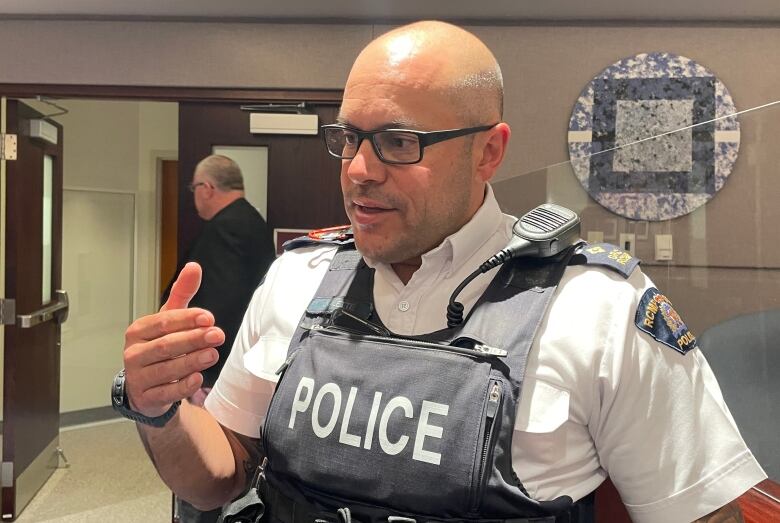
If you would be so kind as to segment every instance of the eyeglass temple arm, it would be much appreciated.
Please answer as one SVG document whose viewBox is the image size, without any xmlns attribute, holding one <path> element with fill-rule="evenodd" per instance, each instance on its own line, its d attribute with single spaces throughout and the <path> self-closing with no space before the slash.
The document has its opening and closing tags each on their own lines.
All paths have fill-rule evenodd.
<svg viewBox="0 0 780 523">
<path fill-rule="evenodd" d="M 483 131 L 488 130 L 496 126 L 498 124 L 494 124 L 488 125 L 460 129 L 441 131 L 435 131 L 427 133 L 423 132 L 419 133 L 420 142 L 423 147 L 431 145 L 454 138 Z"/>
</svg>

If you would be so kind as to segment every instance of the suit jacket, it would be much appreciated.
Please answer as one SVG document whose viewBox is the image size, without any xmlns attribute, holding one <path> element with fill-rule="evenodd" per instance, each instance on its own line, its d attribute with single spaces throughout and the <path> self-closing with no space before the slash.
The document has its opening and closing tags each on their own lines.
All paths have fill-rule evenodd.
<svg viewBox="0 0 780 523">
<path fill-rule="evenodd" d="M 176 276 L 187 262 L 194 261 L 201 265 L 203 273 L 201 285 L 197 293 L 190 302 L 190 307 L 199 307 L 212 311 L 216 323 L 225 333 L 225 343 L 218 349 L 220 356 L 216 364 L 203 372 L 205 387 L 212 387 L 218 376 L 231 349 L 251 296 L 262 280 L 268 268 L 275 258 L 275 248 L 265 220 L 247 200 L 240 198 L 219 211 L 212 219 L 206 222 L 200 234 L 190 247 L 176 271 Z M 162 302 L 166 301 L 172 285 L 173 279 L 163 293 Z"/>
</svg>

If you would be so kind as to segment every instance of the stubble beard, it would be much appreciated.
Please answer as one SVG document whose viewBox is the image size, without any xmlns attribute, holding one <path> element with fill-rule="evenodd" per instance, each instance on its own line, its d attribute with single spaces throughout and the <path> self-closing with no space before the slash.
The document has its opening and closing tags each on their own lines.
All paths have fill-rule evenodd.
<svg viewBox="0 0 780 523">
<path fill-rule="evenodd" d="M 375 262 L 390 264 L 400 263 L 416 259 L 438 246 L 445 238 L 458 231 L 470 219 L 463 211 L 467 208 L 470 197 L 469 192 L 464 192 L 457 201 L 452 201 L 446 208 L 447 212 L 437 216 L 433 222 L 430 216 L 424 216 L 419 224 L 403 224 L 403 228 L 399 237 L 381 238 L 378 231 L 373 231 L 371 226 L 361 229 L 354 227 L 356 249 L 365 257 Z M 362 234 L 371 235 L 370 239 L 364 238 Z M 428 232 L 420 235 L 420 230 Z"/>
<path fill-rule="evenodd" d="M 446 211 L 437 216 L 423 215 L 419 223 L 409 224 L 402 220 L 402 232 L 398 237 L 385 239 L 375 238 L 373 248 L 361 239 L 361 231 L 355 226 L 355 241 L 357 250 L 365 257 L 379 263 L 394 264 L 416 259 L 438 246 L 445 238 L 458 231 L 471 217 L 466 215 L 472 191 L 464 189 L 463 191 L 452 193 L 456 198 L 442 206 Z M 469 184 L 472 158 L 470 149 L 464 146 L 464 154 L 452 167 L 448 184 Z M 393 198 L 389 198 L 366 190 L 352 190 L 344 196 L 345 208 L 349 208 L 352 200 L 361 197 L 372 198 L 387 203 L 397 209 L 402 216 L 407 206 Z M 368 234 L 378 234 L 371 231 L 372 226 L 367 226 L 364 232 Z M 419 229 L 430 232 L 427 234 L 420 234 Z"/>
</svg>

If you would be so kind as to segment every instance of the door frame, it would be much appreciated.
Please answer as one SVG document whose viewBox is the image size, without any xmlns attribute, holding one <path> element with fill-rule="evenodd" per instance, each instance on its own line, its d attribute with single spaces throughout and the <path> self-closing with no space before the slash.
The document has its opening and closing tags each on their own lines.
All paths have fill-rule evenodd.
<svg viewBox="0 0 780 523">
<path fill-rule="evenodd" d="M 134 86 L 47 84 L 0 83 L 0 96 L 5 98 L 30 99 L 41 97 L 76 99 L 175 102 L 197 101 L 202 102 L 245 103 L 292 102 L 304 101 L 323 105 L 340 105 L 344 90 L 336 89 L 315 90 L 311 89 L 268 89 L 173 87 L 157 86 Z M 3 371 L 4 349 L 2 339 L 6 333 L 4 327 L 0 325 L 0 375 Z M 0 223 L 0 239 L 4 245 L 6 232 L 3 219 Z M 6 187 L 0 182 L 0 196 L 5 198 Z M 0 297 L 4 297 L 6 289 L 4 285 L 0 285 Z M 0 265 L 4 281 L 5 267 L 4 260 Z M 0 254 L 4 254 L 5 249 L 0 247 Z M 5 205 L 1 211 L 5 215 Z M 0 416 L 2 416 L 2 408 L 0 404 Z"/>
<path fill-rule="evenodd" d="M 31 99 L 38 97 L 47 97 L 65 99 L 114 100 L 172 102 L 252 103 L 293 102 L 307 101 L 319 105 L 340 105 L 343 97 L 343 89 L 294 89 L 248 88 L 225 88 L 105 85 L 5 83 L 0 82 L 0 97 L 10 98 Z M 159 248 L 155 246 L 156 263 L 159 267 Z M 0 372 L 2 369 L 2 362 L 0 358 Z M 0 355 L 2 355 L 2 345 L 0 345 Z M 0 191 L 4 191 L 5 187 L 0 187 Z M 159 207 L 156 211 L 159 218 Z M 0 334 L 4 327 L 0 326 Z"/>
<path fill-rule="evenodd" d="M 343 89 L 268 89 L 177 87 L 155 86 L 133 86 L 46 84 L 0 83 L 0 95 L 9 98 L 34 98 L 38 96 L 79 99 L 130 100 L 181 102 L 191 101 L 206 102 L 248 102 L 257 103 L 283 101 L 307 101 L 323 104 L 340 105 L 343 95 Z"/>
<path fill-rule="evenodd" d="M 184 87 L 67 84 L 0 83 L 0 97 L 13 98 L 34 98 L 38 96 L 56 98 L 107 100 L 123 100 L 169 102 L 261 103 L 274 102 L 296 102 L 305 101 L 322 105 L 340 105 L 343 97 L 343 89 L 321 89 L 219 88 Z M 155 245 L 156 263 L 159 269 L 159 245 Z M 159 219 L 159 201 L 156 210 Z M 179 252 L 183 248 L 179 244 Z"/>
<path fill-rule="evenodd" d="M 5 83 L 0 82 L 0 97 L 33 99 L 39 96 L 63 99 L 116 100 L 168 102 L 260 103 L 279 102 L 296 102 L 305 101 L 322 105 L 340 105 L 343 97 L 343 89 L 282 89 L 260 88 L 217 88 L 154 86 L 99 85 L 77 84 L 51 84 Z M 155 245 L 156 263 L 159 267 L 159 246 Z M 159 201 L 156 210 L 159 219 Z M 2 361 L 0 361 L 0 370 L 2 370 Z"/>
</svg>

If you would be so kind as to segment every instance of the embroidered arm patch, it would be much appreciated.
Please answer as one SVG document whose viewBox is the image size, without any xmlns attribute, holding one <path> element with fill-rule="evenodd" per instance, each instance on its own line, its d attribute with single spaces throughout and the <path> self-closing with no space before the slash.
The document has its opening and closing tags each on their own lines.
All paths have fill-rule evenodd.
<svg viewBox="0 0 780 523">
<path fill-rule="evenodd" d="M 651 336 L 659 342 L 683 354 L 697 347 L 697 339 L 689 330 L 666 296 L 662 295 L 659 290 L 653 287 L 646 290 L 640 302 L 635 315 L 635 323 L 638 328 Z"/>
</svg>

